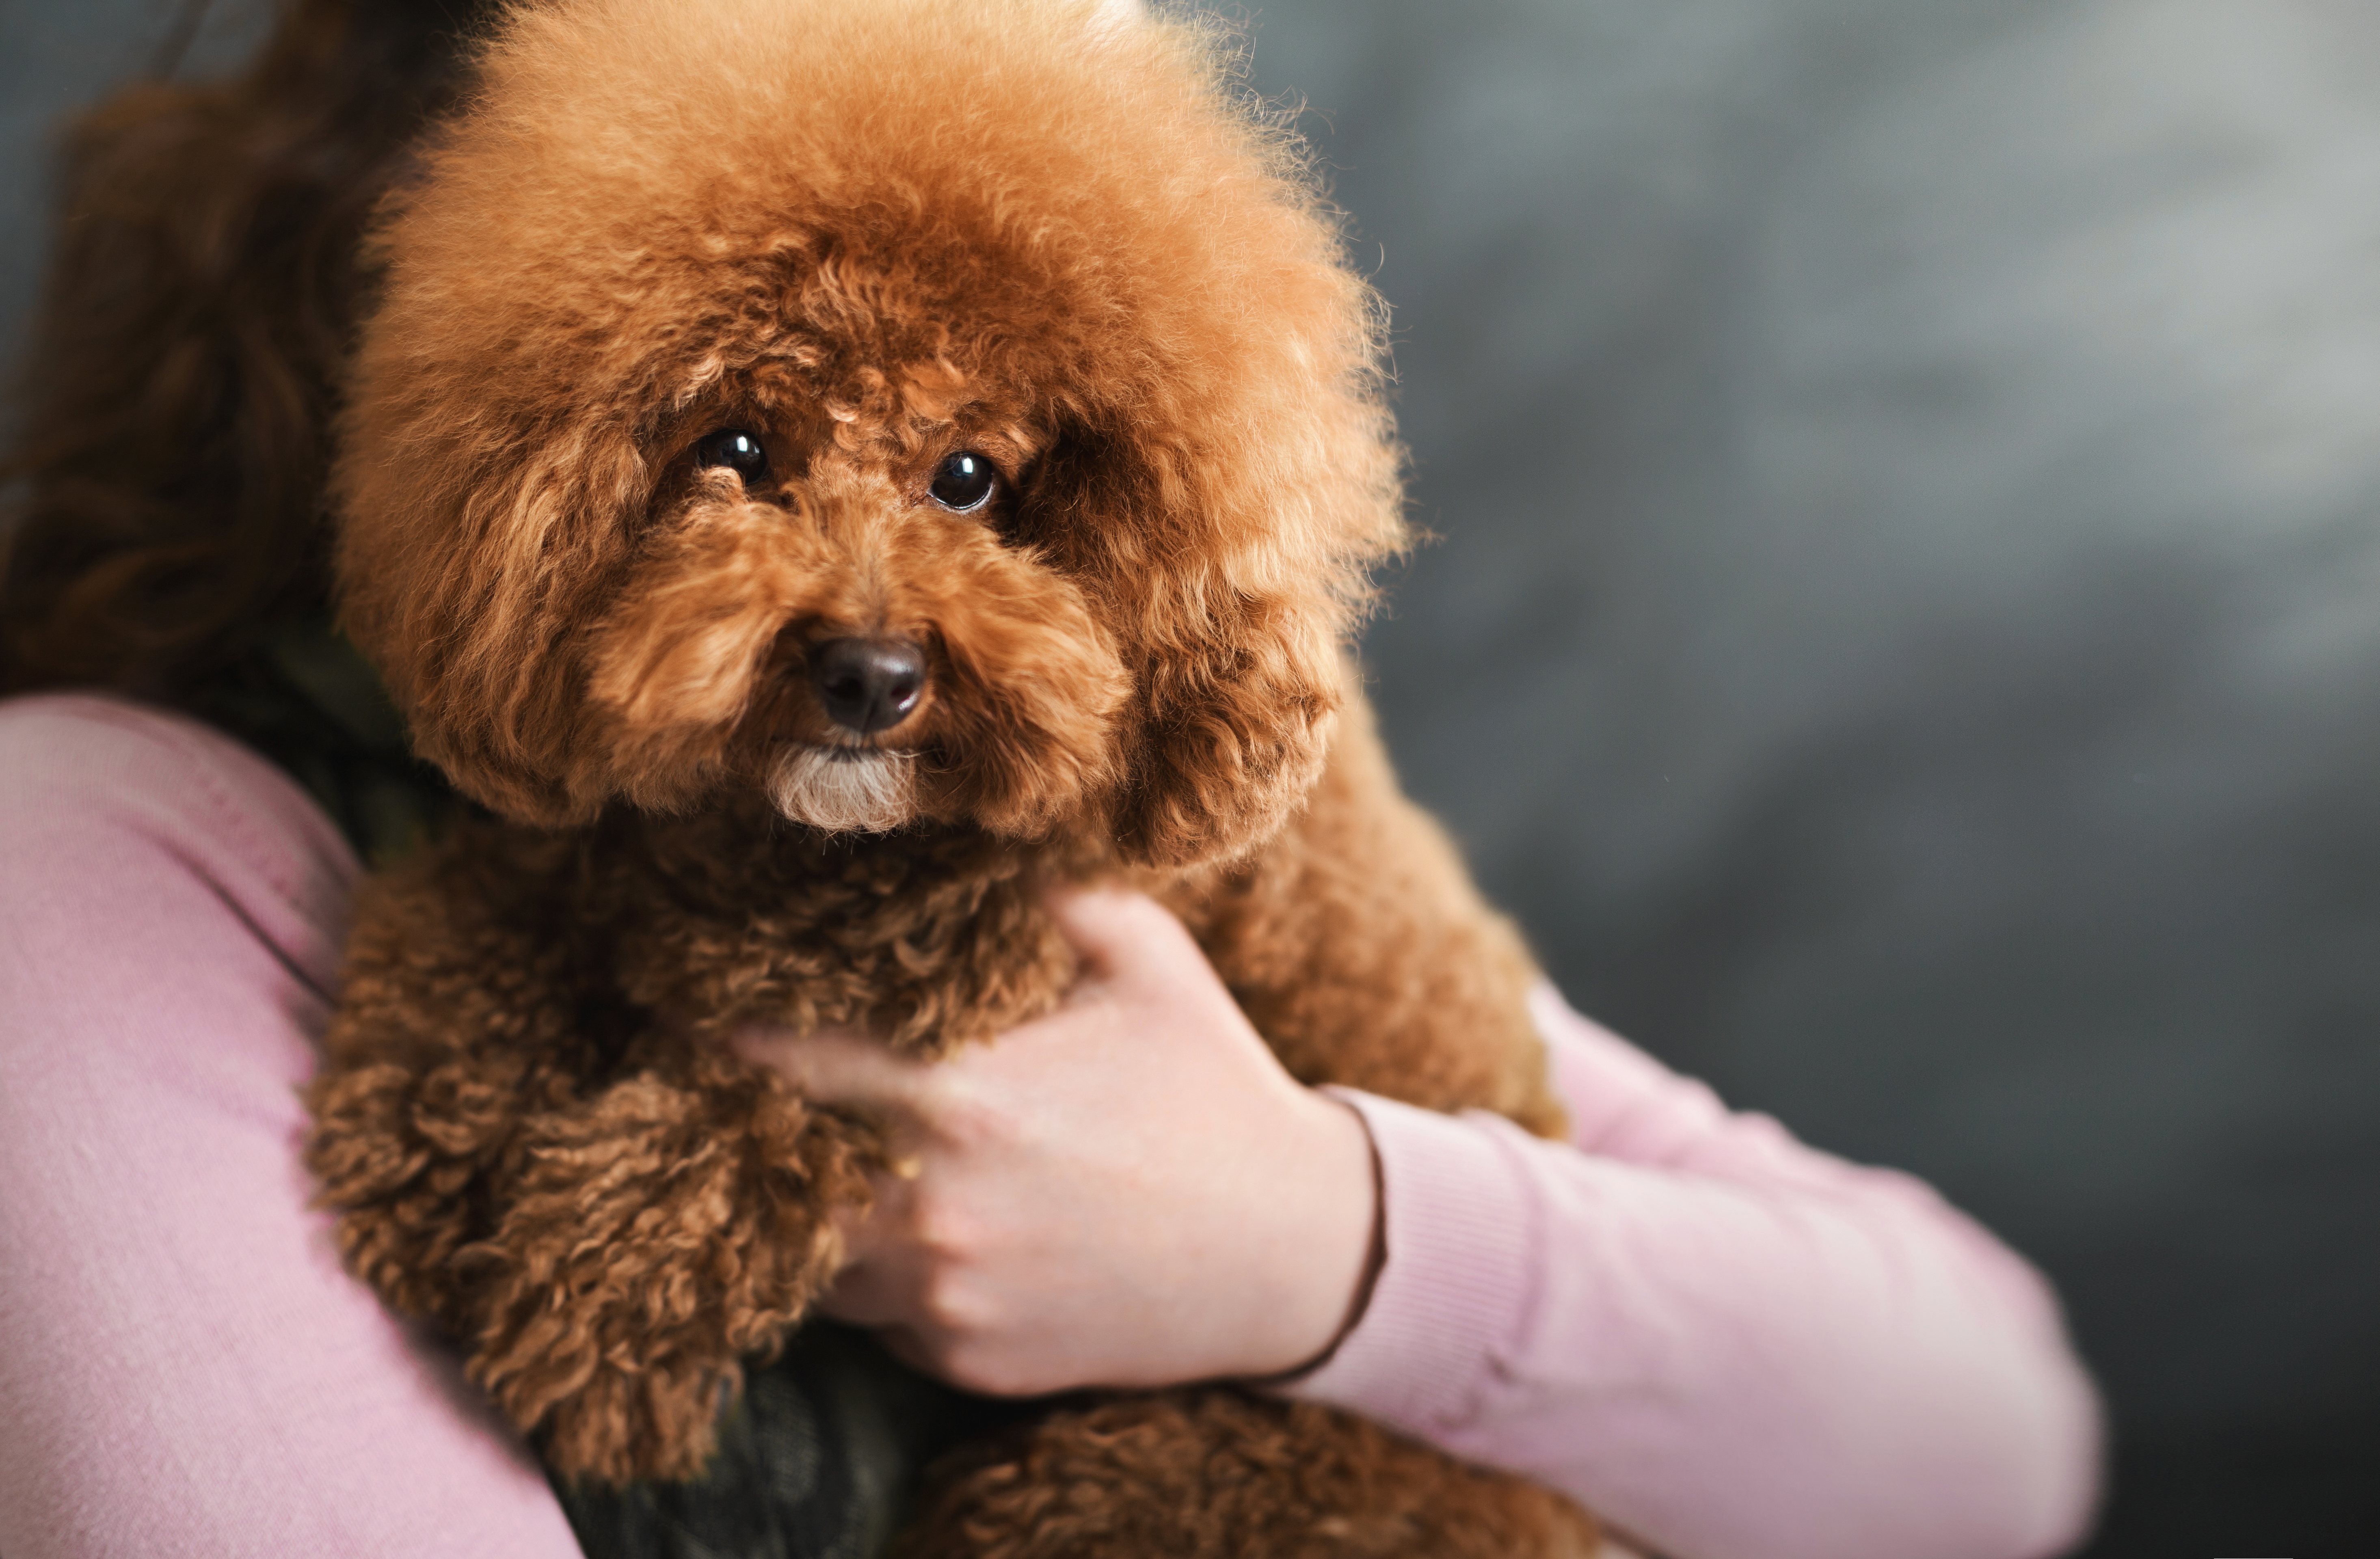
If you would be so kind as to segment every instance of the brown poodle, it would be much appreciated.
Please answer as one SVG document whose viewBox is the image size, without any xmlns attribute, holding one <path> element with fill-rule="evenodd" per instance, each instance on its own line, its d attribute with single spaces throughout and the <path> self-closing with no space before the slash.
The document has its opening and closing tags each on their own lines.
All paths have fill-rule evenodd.
<svg viewBox="0 0 2380 1559">
<path fill-rule="evenodd" d="M 1509 926 L 1483 907 L 1440 831 L 1399 794 L 1344 656 L 1373 565 L 1402 543 L 1398 455 L 1381 398 L 1379 303 L 1352 271 L 1289 133 L 1245 104 L 1212 29 L 1026 0 L 546 0 L 513 11 L 484 47 L 467 104 L 432 135 L 376 229 L 381 299 L 362 330 L 335 477 L 344 622 L 386 675 L 420 750 L 491 812 L 370 885 L 361 900 L 310 1149 L 349 1262 L 393 1303 L 461 1339 L 474 1376 L 563 1474 L 610 1480 L 694 1475 L 742 1360 L 777 1347 L 838 1267 L 832 1208 L 865 1198 L 883 1149 L 864 1120 L 807 1104 L 722 1043 L 738 1024 L 854 1025 L 928 1054 L 990 1036 L 1055 1004 L 1073 967 L 1038 900 L 1053 880 L 1129 880 L 1175 909 L 1290 1071 L 1442 1109 L 1488 1107 L 1550 1134 L 1562 1123 L 1523 1000 L 1532 966 Z M 921 1554 L 1551 1554 L 1592 1552 L 1592 1523 L 1564 1501 L 1333 1413 L 1218 1388 L 1113 1397 L 954 1457 L 907 1542 Z"/>
</svg>

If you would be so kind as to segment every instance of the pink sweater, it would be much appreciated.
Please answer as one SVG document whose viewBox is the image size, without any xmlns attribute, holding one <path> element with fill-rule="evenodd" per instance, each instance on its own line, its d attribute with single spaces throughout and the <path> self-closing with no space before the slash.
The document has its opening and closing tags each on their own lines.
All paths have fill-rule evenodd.
<svg viewBox="0 0 2380 1559">
<path fill-rule="evenodd" d="M 8 1559 L 67 1555 L 575 1555 L 574 1541 L 529 1457 L 477 1407 L 448 1364 L 340 1272 L 297 1161 L 299 1083 L 334 982 L 356 861 L 293 783 L 233 741 L 185 720 L 99 697 L 51 696 L 0 705 L 0 1546 Z M 1729 1116 L 1712 1096 L 1570 1012 L 1548 991 L 1540 1014 L 1577 1124 L 1573 1146 L 1533 1142 L 1492 1118 L 1439 1118 L 1359 1094 L 1385 1173 L 1388 1261 L 1367 1313 L 1332 1360 L 1296 1389 L 1567 1489 L 1647 1545 L 1683 1559 L 2024 1559 L 2075 1541 L 2093 1505 L 2098 1427 L 2094 1394 L 2068 1349 L 2053 1299 L 2033 1270 L 1914 1180 L 1819 1155 L 1763 1118 Z"/>
</svg>

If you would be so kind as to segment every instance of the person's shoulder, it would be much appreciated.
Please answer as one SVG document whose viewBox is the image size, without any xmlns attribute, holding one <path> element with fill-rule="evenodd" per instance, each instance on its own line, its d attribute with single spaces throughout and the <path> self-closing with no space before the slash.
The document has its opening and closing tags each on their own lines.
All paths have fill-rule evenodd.
<svg viewBox="0 0 2380 1559">
<path fill-rule="evenodd" d="M 8 798 L 10 815 L 22 817 L 26 802 L 37 800 L 80 814 L 156 809 L 186 812 L 194 804 L 224 806 L 261 817 L 277 815 L 300 817 L 312 809 L 300 790 L 270 763 L 230 736 L 188 717 L 112 695 L 79 692 L 41 694 L 0 700 L 0 794 Z"/>
<path fill-rule="evenodd" d="M 333 824 L 286 774 L 231 736 L 185 716 L 110 695 L 63 692 L 0 699 L 0 870 L 20 881 L 37 875 L 55 888 L 93 871 L 194 870 L 252 915 L 269 905 L 314 926 L 340 920 L 358 867 Z"/>
<path fill-rule="evenodd" d="M 98 781 L 128 782 L 136 789 L 153 780 L 163 780 L 165 767 L 184 767 L 212 751 L 241 752 L 236 741 L 181 715 L 111 694 L 93 692 L 52 692 L 0 698 L 0 779 L 13 797 L 30 790 L 67 797 Z"/>
</svg>

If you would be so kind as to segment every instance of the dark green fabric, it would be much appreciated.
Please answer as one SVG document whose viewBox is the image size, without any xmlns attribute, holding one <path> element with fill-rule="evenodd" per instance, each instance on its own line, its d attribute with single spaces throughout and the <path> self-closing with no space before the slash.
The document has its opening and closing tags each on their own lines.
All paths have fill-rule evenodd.
<svg viewBox="0 0 2380 1559">
<path fill-rule="evenodd" d="M 368 864 L 382 864 L 422 842 L 460 801 L 437 769 L 411 755 L 403 722 L 372 667 L 352 645 L 325 622 L 285 624 L 265 634 L 259 647 L 189 696 L 192 710 L 243 739 L 279 765 L 310 792 Z"/>
<path fill-rule="evenodd" d="M 925 1462 L 964 1435 L 989 1430 L 1007 1415 L 1001 1406 L 962 1395 L 926 1379 L 890 1358 L 868 1333 L 816 1321 L 803 1329 L 776 1363 L 754 1372 L 722 1421 L 719 1452 L 705 1480 L 681 1484 L 640 1484 L 619 1490 L 554 1483 L 588 1559 L 867 1559 L 880 1553 L 907 1506 Z"/>
<path fill-rule="evenodd" d="M 619 1490 L 554 1485 L 588 1559 L 864 1559 L 881 1551 L 926 1460 L 958 1437 L 999 1416 L 998 1408 L 936 1384 L 894 1361 L 868 1334 L 820 1322 L 802 1330 L 776 1362 L 752 1371 L 743 1396 L 725 1409 L 719 1455 L 706 1479 L 685 1484 L 645 1484 Z M 368 864 L 383 864 L 422 843 L 462 801 L 435 769 L 410 755 L 402 720 L 368 661 L 328 624 L 304 623 L 273 630 L 250 655 L 190 697 L 189 707 L 262 751 L 306 788 Z"/>
</svg>

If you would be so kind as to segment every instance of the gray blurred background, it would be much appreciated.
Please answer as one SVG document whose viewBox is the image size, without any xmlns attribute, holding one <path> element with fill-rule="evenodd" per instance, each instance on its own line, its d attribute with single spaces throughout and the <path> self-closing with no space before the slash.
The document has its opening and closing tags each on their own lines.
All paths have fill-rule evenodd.
<svg viewBox="0 0 2380 1559">
<path fill-rule="evenodd" d="M 1417 516 L 1442 538 L 1403 569 L 1366 648 L 1390 738 L 1412 789 L 1443 814 L 1578 1005 L 1825 1148 L 1925 1174 L 2050 1271 L 2114 1408 L 2114 1491 L 2094 1556 L 2380 1553 L 2380 6 L 2356 0 L 1284 0 L 1253 15 L 1257 87 L 1298 100 L 1390 303 Z M 14 348 L 40 261 L 44 134 L 58 114 L 144 65 L 168 24 L 164 0 L 0 1 L 0 347 Z M 222 0 L 194 58 L 237 58 L 259 0 Z"/>
</svg>

